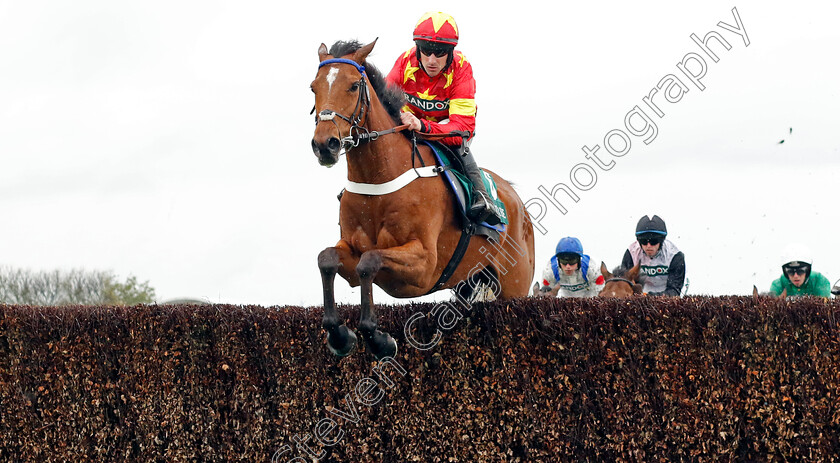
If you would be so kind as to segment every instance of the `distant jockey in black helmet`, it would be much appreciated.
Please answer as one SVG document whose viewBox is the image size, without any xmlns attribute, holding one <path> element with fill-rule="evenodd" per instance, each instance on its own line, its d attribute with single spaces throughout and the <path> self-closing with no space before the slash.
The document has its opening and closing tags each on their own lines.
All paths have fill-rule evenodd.
<svg viewBox="0 0 840 463">
<path fill-rule="evenodd" d="M 622 260 L 622 267 L 631 268 L 640 263 L 640 270 L 639 274 L 644 284 L 643 292 L 648 295 L 680 296 L 685 280 L 685 262 L 684 255 L 671 241 L 667 240 L 667 229 L 664 221 L 657 214 L 652 217 L 644 216 L 639 221 L 636 228 L 636 240 L 628 246 Z"/>
</svg>

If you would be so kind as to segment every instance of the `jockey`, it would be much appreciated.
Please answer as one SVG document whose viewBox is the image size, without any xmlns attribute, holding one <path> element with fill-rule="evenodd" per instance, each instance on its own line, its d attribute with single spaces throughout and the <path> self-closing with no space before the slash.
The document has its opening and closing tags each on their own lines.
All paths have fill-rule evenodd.
<svg viewBox="0 0 840 463">
<path fill-rule="evenodd" d="M 555 253 L 544 270 L 541 292 L 548 292 L 559 288 L 558 297 L 593 297 L 598 295 L 604 286 L 605 280 L 600 271 L 602 263 L 583 253 L 583 248 L 579 239 L 572 237 L 564 237 L 557 243 Z"/>
<path fill-rule="evenodd" d="M 788 296 L 795 297 L 806 296 L 831 297 L 830 281 L 818 272 L 813 272 L 811 268 L 812 262 L 810 250 L 802 244 L 790 244 L 784 249 L 782 260 L 782 276 L 772 283 L 770 291 L 773 295 L 778 296 L 786 289 Z"/>
<path fill-rule="evenodd" d="M 440 12 L 426 12 L 415 26 L 413 37 L 416 45 L 401 55 L 386 78 L 389 85 L 395 85 L 403 91 L 407 102 L 401 114 L 401 121 L 414 131 L 432 134 L 443 134 L 458 131 L 464 133 L 466 137 L 454 136 L 442 139 L 442 143 L 456 148 L 452 151 L 461 151 L 460 165 L 473 186 L 472 202 L 467 213 L 477 222 L 486 222 L 492 226 L 501 222 L 494 210 L 495 206 L 486 190 L 481 174 L 468 146 L 475 133 L 476 104 L 475 99 L 476 86 L 471 65 L 460 51 L 455 50 L 459 37 L 458 29 L 453 16 Z"/>
<path fill-rule="evenodd" d="M 645 216 L 640 219 L 636 228 L 636 241 L 630 244 L 623 257 L 621 266 L 629 269 L 640 263 L 640 276 L 644 282 L 643 292 L 648 295 L 680 296 L 685 281 L 685 262 L 684 255 L 671 241 L 667 240 L 667 230 L 664 220 L 655 215 L 651 218 Z"/>
</svg>

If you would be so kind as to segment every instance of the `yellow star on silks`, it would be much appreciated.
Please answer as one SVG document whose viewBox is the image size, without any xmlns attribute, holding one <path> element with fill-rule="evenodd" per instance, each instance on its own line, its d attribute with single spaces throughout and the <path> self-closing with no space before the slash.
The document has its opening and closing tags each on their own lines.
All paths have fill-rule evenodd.
<svg viewBox="0 0 840 463">
<path fill-rule="evenodd" d="M 412 67 L 409 62 L 406 67 L 404 71 L 404 83 L 405 83 L 409 80 L 416 81 L 414 74 L 421 68 L 417 67 Z"/>
<path fill-rule="evenodd" d="M 454 22 L 451 17 L 440 12 L 426 12 L 420 19 L 417 24 L 420 24 L 427 19 L 430 18 L 432 19 L 433 25 L 435 32 L 438 32 L 445 22 L 449 22 L 457 35 L 458 31 L 457 26 Z"/>
<path fill-rule="evenodd" d="M 418 92 L 417 95 L 420 98 L 426 100 L 432 100 L 437 96 L 435 95 L 431 95 L 429 94 L 430 88 L 423 92 Z"/>
<path fill-rule="evenodd" d="M 452 83 L 453 79 L 454 71 L 453 71 L 443 75 L 446 77 L 446 83 L 444 86 L 444 88 L 448 88 Z"/>
</svg>

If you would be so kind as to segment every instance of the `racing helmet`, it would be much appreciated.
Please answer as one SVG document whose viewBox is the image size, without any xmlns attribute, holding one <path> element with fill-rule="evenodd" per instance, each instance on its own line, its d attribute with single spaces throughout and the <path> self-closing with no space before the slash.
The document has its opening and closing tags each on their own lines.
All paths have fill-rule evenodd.
<svg viewBox="0 0 840 463">
<path fill-rule="evenodd" d="M 413 36 L 416 46 L 416 57 L 421 68 L 423 67 L 421 56 L 421 48 L 430 50 L 439 53 L 447 53 L 447 60 L 442 71 L 446 71 L 452 63 L 454 58 L 454 47 L 458 44 L 459 34 L 457 24 L 452 16 L 441 12 L 427 12 L 420 19 L 416 25 L 414 31 Z"/>
<path fill-rule="evenodd" d="M 459 34 L 457 25 L 453 17 L 442 12 L 430 12 L 425 13 L 416 24 L 413 35 L 415 41 L 424 41 L 438 43 L 454 47 L 458 42 Z"/>
<path fill-rule="evenodd" d="M 659 235 L 663 238 L 667 236 L 667 230 L 665 221 L 655 214 L 651 219 L 648 215 L 644 216 L 638 221 L 635 233 L 637 237 L 641 235 L 647 235 L 652 234 Z"/>
<path fill-rule="evenodd" d="M 579 259 L 583 257 L 583 248 L 580 240 L 574 237 L 563 237 L 558 243 L 555 250 L 555 256 L 559 257 L 562 255 L 570 257 L 574 254 Z"/>
<path fill-rule="evenodd" d="M 805 280 L 803 284 L 808 282 L 811 272 L 811 266 L 813 261 L 811 252 L 809 248 L 803 244 L 799 243 L 791 243 L 784 248 L 782 255 L 782 264 L 783 274 L 789 281 L 788 269 L 792 269 L 803 268 L 805 271 Z"/>
</svg>

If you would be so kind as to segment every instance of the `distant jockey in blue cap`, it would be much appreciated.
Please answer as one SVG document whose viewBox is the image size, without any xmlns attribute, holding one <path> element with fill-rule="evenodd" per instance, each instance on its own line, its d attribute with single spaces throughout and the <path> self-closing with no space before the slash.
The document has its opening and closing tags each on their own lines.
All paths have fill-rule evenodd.
<svg viewBox="0 0 840 463">
<path fill-rule="evenodd" d="M 601 262 L 593 259 L 588 255 L 584 254 L 582 245 L 579 239 L 574 237 L 564 237 L 558 243 L 555 250 L 555 254 L 550 260 L 543 273 L 542 286 L 535 295 L 555 295 L 559 297 L 593 297 L 598 295 L 603 288 L 605 281 L 600 271 Z"/>
</svg>

